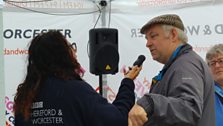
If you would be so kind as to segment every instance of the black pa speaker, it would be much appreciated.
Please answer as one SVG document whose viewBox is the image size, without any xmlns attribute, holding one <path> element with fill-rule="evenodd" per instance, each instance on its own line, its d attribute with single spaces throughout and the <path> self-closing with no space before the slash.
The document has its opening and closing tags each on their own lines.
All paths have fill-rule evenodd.
<svg viewBox="0 0 223 126">
<path fill-rule="evenodd" d="M 118 31 L 117 29 L 107 28 L 98 28 L 94 29 L 91 29 L 89 32 L 89 54 L 90 62 L 89 60 L 90 66 L 90 71 L 91 73 L 96 75 L 107 74 L 114 74 L 118 72 L 119 55 L 118 50 Z"/>
</svg>

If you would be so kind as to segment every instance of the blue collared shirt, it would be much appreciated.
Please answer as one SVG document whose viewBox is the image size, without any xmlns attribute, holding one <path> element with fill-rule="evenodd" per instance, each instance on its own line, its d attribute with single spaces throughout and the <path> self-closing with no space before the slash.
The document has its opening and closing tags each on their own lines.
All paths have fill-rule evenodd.
<svg viewBox="0 0 223 126">
<path fill-rule="evenodd" d="M 215 103 L 216 117 L 216 126 L 222 126 L 223 124 L 223 90 L 220 86 L 219 84 L 215 83 Z"/>
</svg>

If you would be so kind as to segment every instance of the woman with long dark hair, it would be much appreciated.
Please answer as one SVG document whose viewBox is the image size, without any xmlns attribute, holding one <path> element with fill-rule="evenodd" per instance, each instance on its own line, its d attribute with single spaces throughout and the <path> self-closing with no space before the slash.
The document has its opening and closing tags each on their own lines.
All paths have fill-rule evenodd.
<svg viewBox="0 0 223 126">
<path fill-rule="evenodd" d="M 139 73 L 142 67 L 133 66 L 130 71 L 126 72 L 125 77 L 122 81 L 116 98 L 112 104 L 100 95 L 86 82 L 82 78 L 80 74 L 81 72 L 81 68 L 76 58 L 76 48 L 72 48 L 72 46 L 59 31 L 49 31 L 49 32 L 40 34 L 31 41 L 28 51 L 29 51 L 28 58 L 27 71 L 25 79 L 18 87 L 14 100 L 15 124 L 17 126 L 65 126 L 128 126 L 128 113 L 134 104 L 135 100 L 134 93 L 134 85 L 133 81 Z"/>
</svg>

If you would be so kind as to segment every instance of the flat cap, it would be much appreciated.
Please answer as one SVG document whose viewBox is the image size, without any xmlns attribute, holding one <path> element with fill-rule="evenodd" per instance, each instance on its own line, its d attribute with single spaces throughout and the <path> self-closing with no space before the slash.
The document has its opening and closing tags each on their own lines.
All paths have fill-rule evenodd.
<svg viewBox="0 0 223 126">
<path fill-rule="evenodd" d="M 171 25 L 176 27 L 184 31 L 184 25 L 182 21 L 178 15 L 174 14 L 164 14 L 166 15 L 162 15 L 155 17 L 149 21 L 141 28 L 140 32 L 143 34 L 145 34 L 146 30 L 147 30 L 153 25 L 158 24 L 162 24 Z"/>
</svg>

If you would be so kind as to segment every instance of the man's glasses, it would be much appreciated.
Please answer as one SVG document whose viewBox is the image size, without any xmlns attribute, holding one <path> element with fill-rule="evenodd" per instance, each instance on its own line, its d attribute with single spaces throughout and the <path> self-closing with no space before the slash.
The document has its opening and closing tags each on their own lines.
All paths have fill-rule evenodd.
<svg viewBox="0 0 223 126">
<path fill-rule="evenodd" d="M 207 64 L 211 67 L 215 67 L 218 62 L 219 65 L 223 65 L 223 58 L 222 58 L 220 59 L 219 59 L 215 61 L 211 61 Z"/>
<path fill-rule="evenodd" d="M 70 47 L 71 45 L 71 49 L 72 48 L 76 50 L 77 50 L 77 46 L 75 42 L 71 43 Z"/>
</svg>

